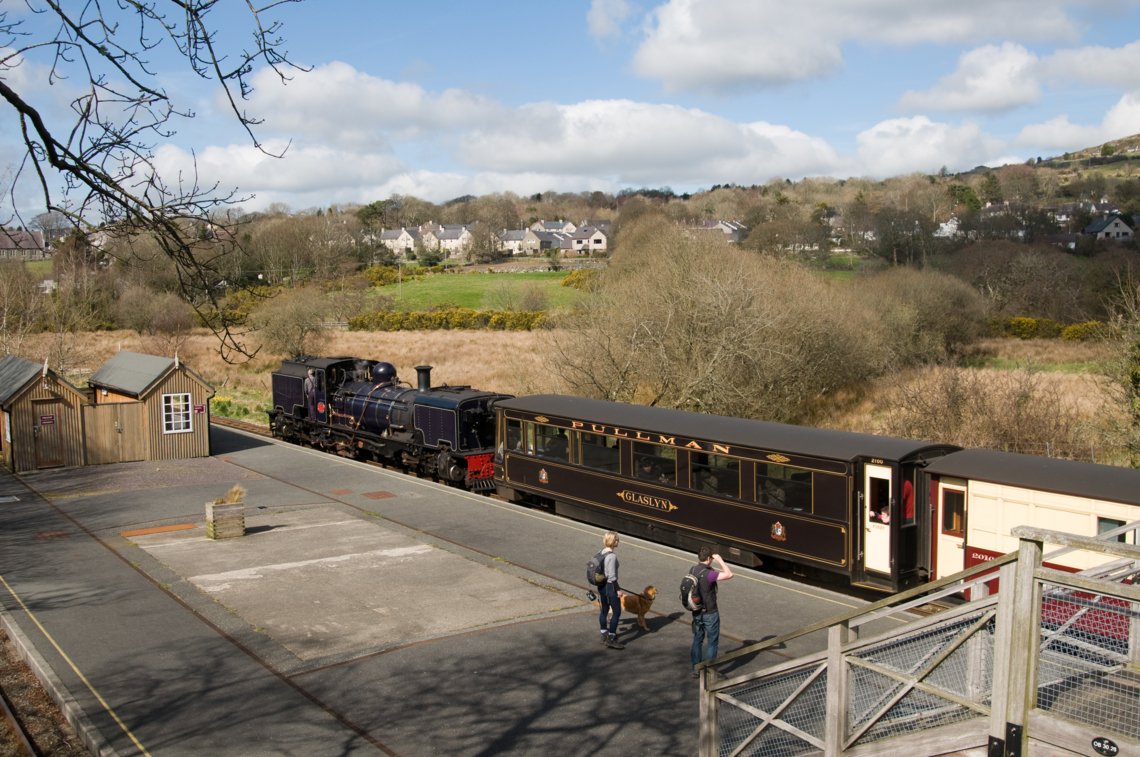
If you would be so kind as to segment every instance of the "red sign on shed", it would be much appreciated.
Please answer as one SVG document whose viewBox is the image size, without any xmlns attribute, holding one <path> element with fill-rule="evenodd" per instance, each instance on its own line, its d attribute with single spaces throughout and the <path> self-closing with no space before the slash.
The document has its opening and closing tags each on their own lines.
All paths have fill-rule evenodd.
<svg viewBox="0 0 1140 757">
<path fill-rule="evenodd" d="M 54 413 L 49 415 L 43 415 L 39 416 L 39 426 L 50 426 L 55 424 L 55 417 Z"/>
</svg>

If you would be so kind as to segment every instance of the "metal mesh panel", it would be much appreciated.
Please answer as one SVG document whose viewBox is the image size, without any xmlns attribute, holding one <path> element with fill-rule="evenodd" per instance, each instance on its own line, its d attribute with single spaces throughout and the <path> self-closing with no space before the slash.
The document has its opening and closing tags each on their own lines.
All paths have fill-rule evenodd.
<svg viewBox="0 0 1140 757">
<path fill-rule="evenodd" d="M 988 711 L 991 696 L 994 621 L 985 607 L 977 612 L 857 650 L 847 656 L 848 682 L 848 726 L 844 741 L 861 744 L 976 717 Z M 818 752 L 825 736 L 827 676 L 821 661 L 813 664 L 729 688 L 718 709 L 719 754 L 724 756 L 736 754 L 763 757 Z M 974 703 L 973 708 L 956 699 Z M 773 719 L 765 725 L 763 718 Z"/>
<path fill-rule="evenodd" d="M 858 736 L 854 743 L 864 744 L 892 736 L 939 726 L 975 717 L 988 710 L 991 695 L 994 621 L 991 617 L 979 626 L 980 612 L 920 632 L 895 638 L 862 651 L 858 656 L 869 668 L 849 659 L 850 680 L 849 734 Z M 957 700 L 964 700 L 976 704 L 974 709 Z"/>
<path fill-rule="evenodd" d="M 822 743 L 826 719 L 826 673 L 821 671 L 821 664 L 815 664 L 732 689 L 729 693 L 732 699 L 769 715 L 777 714 L 775 721 L 762 728 L 763 722 L 758 714 L 723 701 L 719 707 L 720 755 L 740 754 L 750 757 L 780 757 L 804 753 L 817 753 L 820 749 L 799 732 L 806 734 Z"/>
<path fill-rule="evenodd" d="M 1140 624 L 1140 604 L 1086 592 L 1045 584 L 1041 607 L 1041 629 L 1037 676 L 1038 684 L 1037 708 L 1052 715 L 1084 725 L 1091 725 L 1133 738 L 1140 738 L 1140 675 L 1137 671 L 1137 650 L 1130 651 L 1129 638 L 1137 638 L 1137 628 Z"/>
</svg>

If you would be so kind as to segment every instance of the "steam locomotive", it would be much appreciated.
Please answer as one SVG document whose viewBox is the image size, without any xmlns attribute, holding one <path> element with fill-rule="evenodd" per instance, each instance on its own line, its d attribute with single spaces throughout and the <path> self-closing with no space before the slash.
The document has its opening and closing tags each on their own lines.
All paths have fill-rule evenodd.
<svg viewBox="0 0 1140 757">
<path fill-rule="evenodd" d="M 304 357 L 286 361 L 271 375 L 273 407 L 268 413 L 273 437 L 359 459 L 370 460 L 475 491 L 493 491 L 495 431 L 494 402 L 511 397 L 460 386 L 431 386 L 431 366 L 416 366 L 417 386 L 401 383 L 392 363 L 351 357 Z"/>
</svg>

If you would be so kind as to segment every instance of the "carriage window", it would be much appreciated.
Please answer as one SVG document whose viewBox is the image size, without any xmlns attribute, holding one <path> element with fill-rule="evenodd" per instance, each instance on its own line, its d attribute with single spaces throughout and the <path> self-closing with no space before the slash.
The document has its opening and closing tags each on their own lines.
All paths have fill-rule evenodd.
<svg viewBox="0 0 1140 757">
<path fill-rule="evenodd" d="M 739 496 L 740 487 L 739 476 L 739 461 L 733 458 L 719 455 L 699 454 L 691 454 L 690 488 L 702 492 L 735 498 Z"/>
<path fill-rule="evenodd" d="M 617 472 L 620 468 L 619 440 L 615 437 L 591 433 L 580 433 L 580 460 L 582 465 L 592 469 Z"/>
<path fill-rule="evenodd" d="M 522 451 L 523 445 L 522 423 L 519 420 L 509 419 L 506 422 L 506 437 L 505 444 L 507 450 L 516 451 Z"/>
<path fill-rule="evenodd" d="M 1127 523 L 1123 520 L 1109 518 L 1097 517 L 1097 532 L 1098 536 L 1107 532 L 1122 527 Z M 1128 543 L 1128 534 L 1133 532 L 1124 532 L 1110 538 L 1117 542 Z"/>
<path fill-rule="evenodd" d="M 768 463 L 756 463 L 756 486 L 758 501 L 764 505 L 806 511 L 811 511 L 812 483 L 811 472 L 790 466 Z"/>
<path fill-rule="evenodd" d="M 966 491 L 942 488 L 942 533 L 951 536 L 964 537 L 965 498 Z"/>
<path fill-rule="evenodd" d="M 543 424 L 535 424 L 535 440 L 537 444 L 538 456 L 563 461 L 568 461 L 568 441 L 565 430 L 557 427 Z"/>
<path fill-rule="evenodd" d="M 635 442 L 633 446 L 635 466 L 635 474 L 637 478 L 672 484 L 676 484 L 676 449 L 669 447 L 639 442 Z"/>
</svg>

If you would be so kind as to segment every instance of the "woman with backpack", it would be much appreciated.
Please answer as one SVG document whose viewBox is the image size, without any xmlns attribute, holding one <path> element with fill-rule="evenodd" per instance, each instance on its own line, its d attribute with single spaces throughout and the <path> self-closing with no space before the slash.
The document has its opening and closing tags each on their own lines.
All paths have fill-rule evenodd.
<svg viewBox="0 0 1140 757">
<path fill-rule="evenodd" d="M 610 531 L 603 536 L 603 550 L 599 553 L 601 557 L 605 581 L 597 584 L 600 603 L 599 619 L 601 642 L 610 649 L 624 649 L 625 645 L 617 641 L 616 635 L 621 613 L 621 597 L 623 592 L 619 590 L 618 578 L 619 564 L 615 551 L 620 541 L 617 533 Z"/>
</svg>

